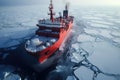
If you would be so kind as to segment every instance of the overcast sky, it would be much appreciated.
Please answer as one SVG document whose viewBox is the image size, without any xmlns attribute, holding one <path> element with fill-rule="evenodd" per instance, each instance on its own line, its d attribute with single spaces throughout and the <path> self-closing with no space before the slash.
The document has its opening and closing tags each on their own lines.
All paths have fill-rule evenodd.
<svg viewBox="0 0 120 80">
<path fill-rule="evenodd" d="M 70 2 L 71 5 L 75 5 L 86 6 L 120 6 L 120 0 L 53 0 L 54 2 L 54 4 L 65 4 L 62 2 L 66 2 L 66 1 Z M 44 4 L 42 5 L 47 4 L 49 3 L 49 0 L 0 0 L 0 5 L 34 5 L 38 4 L 36 5 L 41 4 L 39 5 Z"/>
</svg>

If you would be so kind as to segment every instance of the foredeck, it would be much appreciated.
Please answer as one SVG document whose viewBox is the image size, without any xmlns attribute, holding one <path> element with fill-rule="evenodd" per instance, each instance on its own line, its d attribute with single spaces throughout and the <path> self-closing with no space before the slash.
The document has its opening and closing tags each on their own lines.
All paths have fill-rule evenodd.
<svg viewBox="0 0 120 80">
<path fill-rule="evenodd" d="M 40 51 L 41 51 L 54 44 L 58 39 L 56 38 L 50 37 L 36 36 L 32 39 L 27 41 L 25 47 L 28 52 L 33 52 L 34 53 Z"/>
</svg>

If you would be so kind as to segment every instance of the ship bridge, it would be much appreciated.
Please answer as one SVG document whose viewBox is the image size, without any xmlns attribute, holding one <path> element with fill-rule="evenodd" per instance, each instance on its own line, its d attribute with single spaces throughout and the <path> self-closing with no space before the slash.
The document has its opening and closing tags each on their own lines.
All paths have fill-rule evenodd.
<svg viewBox="0 0 120 80">
<path fill-rule="evenodd" d="M 37 25 L 39 28 L 36 32 L 37 35 L 42 36 L 50 37 L 59 38 L 60 37 L 60 33 L 68 29 L 69 25 L 69 24 L 73 22 L 73 17 L 69 16 L 68 13 L 68 5 L 65 6 L 65 10 L 63 12 L 63 17 L 60 12 L 59 14 L 59 17 L 54 18 L 55 12 L 54 14 L 53 7 L 52 0 L 50 1 L 49 10 L 50 12 L 47 14 L 51 16 L 50 17 L 49 19 L 45 19 L 39 20 Z"/>
<path fill-rule="evenodd" d="M 39 20 L 37 25 L 39 28 L 36 32 L 37 35 L 43 36 L 52 37 L 59 38 L 59 35 L 61 31 L 65 26 L 65 23 L 62 21 L 60 21 L 60 18 L 55 18 L 53 23 L 50 19 L 43 20 L 45 19 L 41 20 Z"/>
<path fill-rule="evenodd" d="M 47 19 L 47 20 L 42 19 L 44 20 L 39 20 L 38 22 L 38 26 L 51 27 L 57 27 L 58 28 L 63 27 L 63 23 L 61 22 L 60 21 L 58 17 L 56 20 L 55 19 L 53 23 L 51 20 Z"/>
</svg>

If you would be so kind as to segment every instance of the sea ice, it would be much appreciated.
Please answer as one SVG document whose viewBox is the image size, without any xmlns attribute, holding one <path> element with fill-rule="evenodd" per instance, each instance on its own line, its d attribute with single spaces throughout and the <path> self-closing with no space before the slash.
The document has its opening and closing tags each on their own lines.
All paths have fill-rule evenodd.
<svg viewBox="0 0 120 80">
<path fill-rule="evenodd" d="M 87 58 L 94 64 L 99 67 L 102 71 L 110 73 L 113 73 L 120 74 L 120 68 L 119 70 L 120 65 L 119 60 L 120 56 L 119 51 L 120 53 L 120 49 L 118 47 L 114 46 L 111 44 L 107 42 L 103 42 L 105 41 L 101 42 L 95 42 L 94 45 L 94 51 L 92 55 Z"/>
<path fill-rule="evenodd" d="M 92 34 L 97 35 L 101 32 L 95 29 L 93 29 L 89 28 L 91 29 L 88 28 L 84 28 L 85 32 L 89 34 Z"/>
<path fill-rule="evenodd" d="M 85 19 L 90 20 L 88 19 L 96 20 L 100 20 L 102 19 L 98 17 L 94 17 L 90 15 L 85 15 L 87 16 L 82 16 L 82 20 L 83 19 L 87 20 Z"/>
<path fill-rule="evenodd" d="M 82 42 L 93 41 L 95 40 L 95 38 L 85 34 L 82 34 L 78 36 L 77 40 L 78 42 Z"/>
<path fill-rule="evenodd" d="M 93 76 L 93 72 L 89 69 L 83 66 L 82 66 L 75 71 L 75 75 L 80 79 L 78 80 L 92 80 Z"/>
<path fill-rule="evenodd" d="M 78 63 L 83 60 L 83 57 L 79 55 L 81 54 L 75 52 L 76 53 L 72 53 L 72 55 L 70 57 L 71 62 Z"/>
<path fill-rule="evenodd" d="M 119 24 L 120 22 L 120 20 L 115 20 L 115 22 Z"/>
<path fill-rule="evenodd" d="M 114 31 L 111 33 L 113 36 L 120 37 L 120 31 L 118 32 L 119 31 Z"/>
<path fill-rule="evenodd" d="M 74 76 L 68 76 L 66 80 L 76 80 Z"/>
<path fill-rule="evenodd" d="M 115 38 L 112 40 L 120 44 L 120 38 Z"/>
<path fill-rule="evenodd" d="M 16 69 L 12 66 L 8 65 L 0 65 L 0 80 L 21 80 L 21 77 L 19 75 L 11 73 L 14 72 L 15 70 Z"/>
<path fill-rule="evenodd" d="M 112 32 L 109 30 L 101 29 L 100 32 L 101 30 L 100 35 L 106 37 L 110 39 L 113 38 L 110 34 Z"/>
<path fill-rule="evenodd" d="M 93 27 L 104 28 L 109 28 L 111 26 L 103 24 L 99 23 L 90 22 L 92 23 L 89 24 Z"/>
<path fill-rule="evenodd" d="M 105 25 L 109 25 L 107 26 L 112 25 L 113 25 L 115 24 L 104 20 L 91 20 L 91 22 L 97 24 L 102 25 L 100 24 Z M 108 28 L 109 28 L 109 27 L 108 26 Z"/>
<path fill-rule="evenodd" d="M 96 79 L 97 80 L 116 80 L 114 77 L 105 75 L 103 74 L 99 74 Z"/>
</svg>

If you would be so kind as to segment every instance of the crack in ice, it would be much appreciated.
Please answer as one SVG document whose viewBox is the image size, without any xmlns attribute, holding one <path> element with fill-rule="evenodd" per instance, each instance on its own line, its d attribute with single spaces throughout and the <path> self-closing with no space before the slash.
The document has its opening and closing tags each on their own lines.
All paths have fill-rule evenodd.
<svg viewBox="0 0 120 80">
<path fill-rule="evenodd" d="M 79 54 L 80 52 L 80 56 L 81 54 L 83 58 L 84 56 L 84 59 L 78 63 L 76 63 L 73 67 L 74 72 L 75 70 L 82 66 L 86 67 L 92 71 L 94 72 L 93 77 L 93 79 L 91 80 L 96 80 L 96 79 L 98 75 L 99 73 L 100 75 L 100 73 L 105 75 L 114 77 L 116 80 L 120 80 L 120 74 L 116 74 L 103 72 L 103 71 L 99 69 L 96 65 L 92 64 L 87 58 L 89 55 L 89 53 L 85 50 L 81 48 L 81 50 L 85 52 L 87 54 L 82 55 L 82 52 L 80 50 Z"/>
<path fill-rule="evenodd" d="M 87 68 L 93 72 L 93 75 L 92 80 L 98 80 L 96 79 L 99 74 L 103 74 L 104 75 L 113 77 L 117 80 L 120 80 L 120 74 L 116 74 L 110 73 L 105 72 L 100 69 L 98 69 L 100 68 L 90 62 L 88 59 L 90 53 L 85 50 L 79 46 L 79 49 L 76 49 L 78 50 L 77 53 L 75 49 L 70 46 L 68 52 L 66 53 L 68 53 L 66 57 L 67 57 L 66 59 L 59 64 L 58 65 L 54 71 L 50 72 L 50 74 L 48 78 L 50 79 L 47 80 L 52 80 L 52 79 L 56 80 L 56 76 L 57 78 L 59 74 L 59 77 L 63 77 L 59 80 L 81 80 L 77 77 L 79 76 L 76 76 L 75 72 L 78 68 L 82 67 L 82 66 Z M 75 55 L 71 55 L 74 54 L 79 54 L 82 58 L 81 57 L 81 61 L 77 62 L 72 62 L 73 57 L 76 57 L 74 58 L 78 59 L 78 55 L 77 56 Z M 71 75 L 71 79 L 69 79 L 70 77 Z M 51 77 L 55 77 L 53 78 L 49 78 Z M 56 75 L 53 75 L 54 74 Z"/>
</svg>

